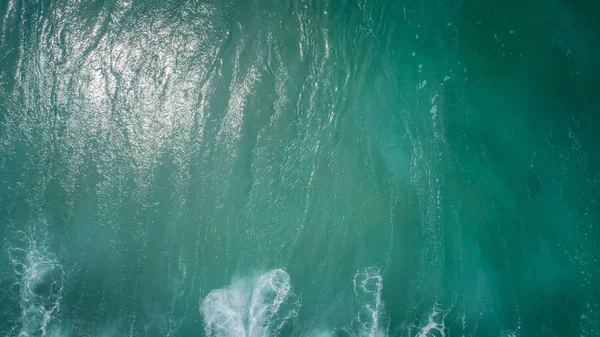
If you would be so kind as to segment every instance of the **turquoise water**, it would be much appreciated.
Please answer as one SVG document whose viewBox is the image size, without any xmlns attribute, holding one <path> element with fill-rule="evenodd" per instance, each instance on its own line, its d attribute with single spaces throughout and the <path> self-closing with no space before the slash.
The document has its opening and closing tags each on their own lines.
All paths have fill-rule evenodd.
<svg viewBox="0 0 600 337">
<path fill-rule="evenodd" d="M 482 1 L 374 0 L 304 1 L 0 0 L 0 336 L 94 336 L 321 337 L 600 336 L 600 150 L 600 80 L 600 10 L 595 1 L 535 0 Z"/>
</svg>

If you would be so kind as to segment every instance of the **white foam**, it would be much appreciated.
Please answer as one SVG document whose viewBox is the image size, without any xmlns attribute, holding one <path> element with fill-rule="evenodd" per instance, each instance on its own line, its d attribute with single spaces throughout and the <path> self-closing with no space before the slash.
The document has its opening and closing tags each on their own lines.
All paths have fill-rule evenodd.
<svg viewBox="0 0 600 337">
<path fill-rule="evenodd" d="M 247 336 L 244 323 L 245 319 L 244 305 L 247 301 L 246 297 L 247 293 L 244 288 L 244 284 L 236 283 L 229 288 L 212 290 L 202 303 L 200 309 L 203 315 L 205 322 L 205 329 L 207 336 L 220 336 L 218 337 L 237 336 L 243 337 Z"/>
<path fill-rule="evenodd" d="M 376 337 L 387 336 L 387 325 L 384 321 L 387 319 L 384 315 L 384 305 L 381 298 L 383 287 L 383 278 L 380 273 L 380 268 L 370 267 L 356 273 L 353 282 L 355 295 L 358 303 L 362 303 L 352 323 L 355 335 L 363 337 Z"/>
<path fill-rule="evenodd" d="M 299 303 L 293 294 L 289 275 L 281 269 L 275 269 L 263 274 L 255 279 L 246 278 L 235 281 L 227 288 L 218 289 L 211 291 L 201 304 L 200 310 L 204 318 L 205 331 L 207 336 L 224 337 L 253 337 L 276 336 L 281 329 L 289 319 L 295 316 Z"/>
<path fill-rule="evenodd" d="M 432 119 L 436 117 L 437 115 L 438 109 L 437 105 L 434 105 L 430 110 L 431 115 L 432 113 Z"/>
<path fill-rule="evenodd" d="M 290 294 L 291 290 L 290 279 L 289 275 L 284 271 L 280 269 L 276 269 L 262 275 L 258 280 L 254 288 L 249 311 L 248 330 L 248 336 L 263 336 L 267 333 L 267 329 L 273 323 L 277 323 L 276 329 L 279 330 L 287 319 L 282 322 L 274 322 L 274 318 L 278 315 L 281 307 Z"/>
<path fill-rule="evenodd" d="M 33 234 L 20 231 L 15 234 L 20 242 L 15 246 L 9 246 L 7 252 L 20 286 L 21 330 L 18 336 L 26 336 L 35 335 L 48 336 L 50 324 L 59 310 L 62 296 L 65 273 L 56 256 L 49 252 L 46 241 L 47 237 L 42 233 L 43 237 L 36 240 Z"/>
<path fill-rule="evenodd" d="M 445 314 L 440 317 L 441 311 L 438 311 L 438 307 L 434 307 L 432 311 L 429 315 L 427 324 L 422 327 L 415 337 L 429 337 L 438 336 L 445 337 L 446 333 L 445 324 L 444 326 Z M 433 334 L 436 330 L 439 334 Z"/>
</svg>

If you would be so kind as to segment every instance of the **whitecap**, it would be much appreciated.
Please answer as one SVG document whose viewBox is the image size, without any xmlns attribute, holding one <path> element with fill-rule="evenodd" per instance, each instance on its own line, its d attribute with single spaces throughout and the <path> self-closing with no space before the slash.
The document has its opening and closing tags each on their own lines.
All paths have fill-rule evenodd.
<svg viewBox="0 0 600 337">
<path fill-rule="evenodd" d="M 204 318 L 204 327 L 207 336 L 222 337 L 256 337 L 277 336 L 288 321 L 296 315 L 300 302 L 292 290 L 289 274 L 281 269 L 274 269 L 263 274 L 259 277 L 254 279 L 248 278 L 238 279 L 226 288 L 212 290 L 201 303 L 200 310 Z"/>
</svg>

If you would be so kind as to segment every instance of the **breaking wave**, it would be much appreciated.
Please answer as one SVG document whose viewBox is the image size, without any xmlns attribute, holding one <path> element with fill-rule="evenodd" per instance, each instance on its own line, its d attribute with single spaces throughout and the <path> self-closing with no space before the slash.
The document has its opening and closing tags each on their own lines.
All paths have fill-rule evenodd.
<svg viewBox="0 0 600 337">
<path fill-rule="evenodd" d="M 255 337 L 276 336 L 280 335 L 285 326 L 296 317 L 301 304 L 300 297 L 293 292 L 289 276 L 283 269 L 275 269 L 263 274 L 255 279 L 246 278 L 235 280 L 229 287 L 212 290 L 201 303 L 200 311 L 204 319 L 204 327 L 207 336 L 216 337 Z M 354 293 L 352 312 L 352 318 L 347 327 L 342 329 L 351 336 L 362 337 L 381 337 L 388 336 L 389 318 L 385 315 L 384 304 L 382 300 L 383 278 L 379 268 L 371 267 L 357 271 L 352 281 Z M 323 331 L 313 331 L 309 336 L 330 336 L 330 333 Z"/>
<path fill-rule="evenodd" d="M 290 281 L 290 276 L 284 271 L 280 269 L 275 269 L 261 275 L 256 279 L 242 279 L 234 281 L 229 287 L 211 291 L 201 304 L 200 309 L 205 321 L 205 331 L 207 336 L 222 337 L 245 337 L 278 336 L 288 321 L 297 315 L 297 310 L 300 305 L 300 299 L 293 293 Z"/>
</svg>

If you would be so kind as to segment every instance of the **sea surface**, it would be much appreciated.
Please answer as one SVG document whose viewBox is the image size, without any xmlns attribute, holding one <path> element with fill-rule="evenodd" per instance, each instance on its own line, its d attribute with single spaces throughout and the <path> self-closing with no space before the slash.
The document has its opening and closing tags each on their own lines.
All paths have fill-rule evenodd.
<svg viewBox="0 0 600 337">
<path fill-rule="evenodd" d="M 0 337 L 200 336 L 213 337 L 536 337 L 600 337 L 600 2 L 587 0 L 0 0 Z"/>
</svg>

